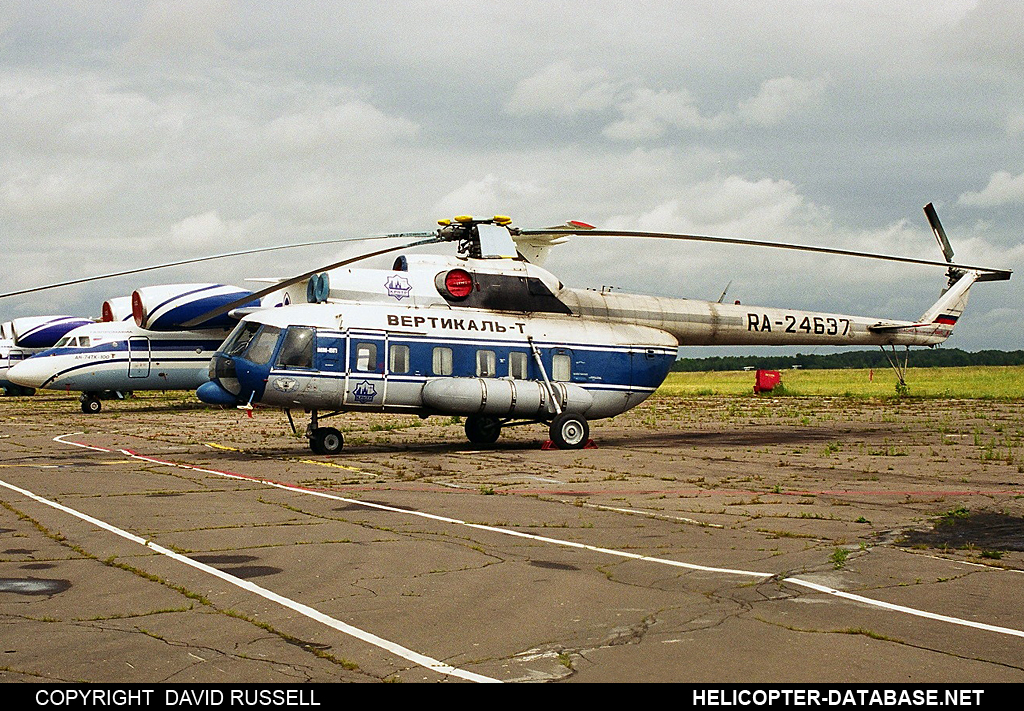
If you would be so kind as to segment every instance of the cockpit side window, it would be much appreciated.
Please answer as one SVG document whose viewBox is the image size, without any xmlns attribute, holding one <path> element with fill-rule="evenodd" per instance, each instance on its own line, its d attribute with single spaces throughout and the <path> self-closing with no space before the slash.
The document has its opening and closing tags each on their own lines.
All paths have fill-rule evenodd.
<svg viewBox="0 0 1024 711">
<path fill-rule="evenodd" d="M 90 347 L 90 336 L 80 336 L 78 345 L 85 348 Z"/>
<path fill-rule="evenodd" d="M 307 327 L 293 327 L 288 329 L 284 337 L 283 342 L 277 361 L 277 366 L 283 368 L 312 368 L 315 337 L 315 329 Z"/>
<path fill-rule="evenodd" d="M 245 352 L 244 357 L 256 364 L 262 365 L 269 363 L 277 344 L 281 329 L 270 326 L 263 326 L 258 333 L 249 343 L 249 345 Z"/>
</svg>

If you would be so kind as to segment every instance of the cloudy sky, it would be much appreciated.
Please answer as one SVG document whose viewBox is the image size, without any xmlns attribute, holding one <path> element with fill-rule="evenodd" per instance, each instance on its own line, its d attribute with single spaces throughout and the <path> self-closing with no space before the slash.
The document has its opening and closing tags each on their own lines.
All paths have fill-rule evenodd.
<svg viewBox="0 0 1024 711">
<path fill-rule="evenodd" d="M 1021 349 L 1024 321 L 1024 65 L 1019 4 L 1008 0 L 746 0 L 534 2 L 299 0 L 277 3 L 236 0 L 0 0 L 0 291 L 246 247 L 432 228 L 438 218 L 461 214 L 509 214 L 522 226 L 548 226 L 576 218 L 601 227 L 696 232 L 941 258 L 921 208 L 933 201 L 961 262 L 1015 269 L 1012 281 L 977 285 L 950 347 Z M 715 300 L 728 285 L 728 299 L 750 303 L 914 319 L 934 301 L 944 281 L 941 269 L 740 248 L 576 238 L 546 264 L 567 284 Z M 358 250 L 317 247 L 95 283 L 0 301 L 0 319 L 40 313 L 99 315 L 99 302 L 145 284 L 187 281 L 241 282 L 246 277 L 288 276 Z"/>
</svg>

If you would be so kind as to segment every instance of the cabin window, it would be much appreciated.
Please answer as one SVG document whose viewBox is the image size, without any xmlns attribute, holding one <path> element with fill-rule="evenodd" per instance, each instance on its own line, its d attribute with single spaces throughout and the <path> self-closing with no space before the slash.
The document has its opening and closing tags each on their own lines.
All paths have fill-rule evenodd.
<svg viewBox="0 0 1024 711">
<path fill-rule="evenodd" d="M 283 368 L 304 368 L 308 369 L 313 367 L 313 355 L 315 336 L 315 329 L 306 327 L 292 327 L 287 330 L 278 358 L 277 366 Z"/>
<path fill-rule="evenodd" d="M 250 341 L 244 357 L 255 364 L 265 364 L 269 363 L 277 343 L 280 333 L 280 328 L 269 326 L 264 326 L 254 338 Z"/>
<path fill-rule="evenodd" d="M 496 377 L 496 356 L 494 351 L 486 350 L 477 350 L 476 367 L 476 375 L 479 377 Z"/>
<path fill-rule="evenodd" d="M 390 348 L 389 362 L 390 372 L 400 374 L 408 373 L 410 369 L 410 364 L 409 360 L 410 352 L 409 347 L 404 345 L 391 345 Z"/>
<path fill-rule="evenodd" d="M 447 376 L 452 375 L 453 367 L 452 349 L 445 347 L 434 347 L 432 357 L 432 371 L 433 375 L 442 376 Z"/>
<path fill-rule="evenodd" d="M 528 357 L 526 353 L 512 351 L 509 355 L 509 378 L 527 380 L 528 364 Z"/>
<path fill-rule="evenodd" d="M 356 346 L 356 370 L 368 372 L 376 370 L 377 356 L 377 345 L 372 343 L 358 343 Z"/>
<path fill-rule="evenodd" d="M 556 381 L 567 382 L 571 380 L 571 356 L 564 354 L 554 354 L 552 357 L 552 367 L 551 380 Z"/>
</svg>

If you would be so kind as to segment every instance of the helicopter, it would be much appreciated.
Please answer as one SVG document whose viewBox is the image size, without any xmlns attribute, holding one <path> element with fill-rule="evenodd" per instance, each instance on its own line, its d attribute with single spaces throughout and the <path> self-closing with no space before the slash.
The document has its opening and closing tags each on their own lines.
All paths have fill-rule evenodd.
<svg viewBox="0 0 1024 711">
<path fill-rule="evenodd" d="M 337 454 L 344 446 L 340 430 L 321 426 L 321 420 L 351 411 L 464 416 L 466 437 L 475 444 L 493 444 L 504 427 L 544 423 L 556 447 L 576 450 L 590 445 L 589 421 L 618 415 L 645 401 L 665 379 L 681 345 L 876 345 L 893 350 L 890 361 L 902 384 L 905 371 L 895 358 L 896 346 L 935 346 L 948 338 L 964 310 L 973 283 L 1010 279 L 1010 270 L 958 264 L 932 204 L 924 209 L 945 261 L 939 261 L 758 240 L 672 233 L 600 230 L 577 220 L 552 228 L 522 229 L 505 216 L 478 219 L 467 215 L 440 221 L 437 231 L 330 240 L 334 242 L 415 237 L 415 241 L 360 254 L 286 279 L 269 279 L 270 287 L 240 296 L 196 316 L 175 321 L 171 330 L 197 329 L 224 315 L 240 321 L 209 359 L 207 380 L 195 391 L 202 402 L 252 411 L 255 406 L 280 407 L 292 423 L 293 408 L 311 414 L 305 435 L 314 454 Z M 947 284 L 939 299 L 915 321 L 723 303 L 570 288 L 541 266 L 550 249 L 573 235 L 682 240 L 786 249 L 946 267 Z M 422 245 L 455 243 L 455 255 L 402 254 L 389 269 L 343 268 L 355 262 Z M 180 264 L 176 262 L 2 294 L 7 296 Z M 281 293 L 280 308 L 253 306 L 275 291 Z M 190 262 L 302 245 L 285 245 L 186 261 Z"/>
<path fill-rule="evenodd" d="M 563 450 L 590 447 L 589 421 L 621 414 L 645 401 L 666 378 L 681 345 L 876 345 L 885 348 L 937 345 L 948 338 L 964 310 L 973 283 L 1010 279 L 1011 271 L 952 263 L 953 252 L 931 203 L 924 210 L 945 258 L 944 262 L 746 239 L 598 229 L 579 221 L 533 231 L 514 227 L 507 215 L 481 219 L 466 215 L 440 221 L 437 231 L 387 236 L 424 238 L 405 245 L 378 250 L 280 281 L 252 298 L 283 289 L 288 306 L 246 314 L 209 361 L 209 380 L 196 390 L 203 402 L 252 410 L 256 405 L 283 408 L 294 428 L 291 411 L 299 408 L 311 414 L 305 435 L 314 454 L 336 454 L 344 448 L 342 432 L 320 421 L 350 411 L 464 416 L 466 439 L 479 445 L 495 443 L 504 427 L 545 423 L 554 446 Z M 947 284 L 939 299 L 915 321 L 567 288 L 537 263 L 569 235 L 692 240 L 790 249 L 946 267 Z M 340 268 L 364 258 L 435 243 L 457 243 L 456 255 L 400 255 L 390 269 Z M 206 312 L 183 327 L 242 306 L 240 301 Z M 898 361 L 889 359 L 902 382 Z"/>
</svg>

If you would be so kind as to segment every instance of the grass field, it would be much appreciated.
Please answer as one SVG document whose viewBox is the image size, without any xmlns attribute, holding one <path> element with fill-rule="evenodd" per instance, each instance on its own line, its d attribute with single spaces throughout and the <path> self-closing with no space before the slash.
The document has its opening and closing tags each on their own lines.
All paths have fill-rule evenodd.
<svg viewBox="0 0 1024 711">
<path fill-rule="evenodd" d="M 910 397 L 1024 399 L 1024 366 L 1000 367 L 910 368 L 906 377 Z M 880 369 L 816 370 L 782 370 L 782 389 L 776 389 L 771 395 L 887 398 L 896 396 L 896 377 L 891 368 Z M 655 396 L 732 395 L 753 395 L 754 371 L 726 371 L 722 372 L 672 372 L 658 391 Z"/>
</svg>

